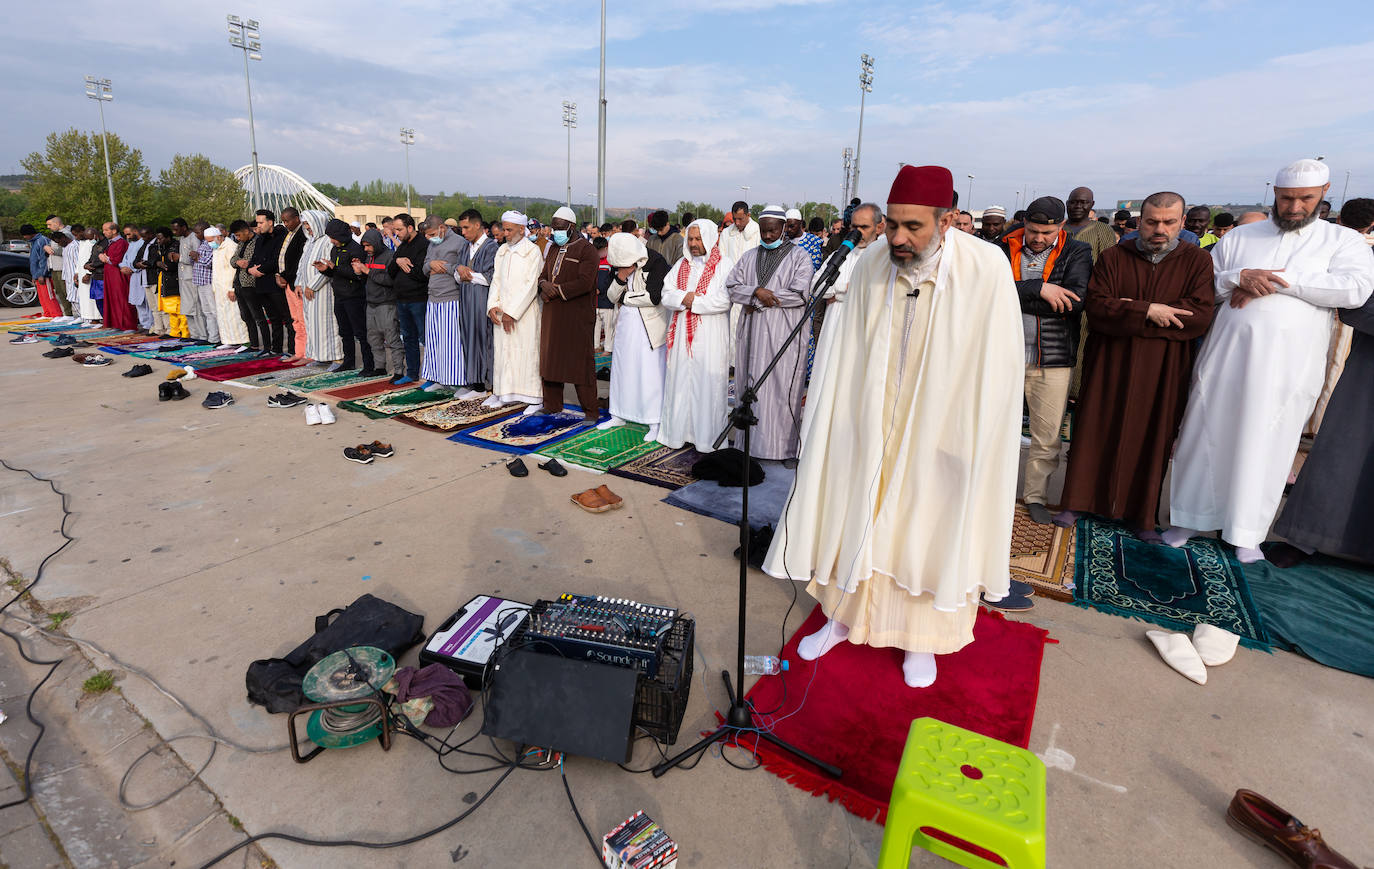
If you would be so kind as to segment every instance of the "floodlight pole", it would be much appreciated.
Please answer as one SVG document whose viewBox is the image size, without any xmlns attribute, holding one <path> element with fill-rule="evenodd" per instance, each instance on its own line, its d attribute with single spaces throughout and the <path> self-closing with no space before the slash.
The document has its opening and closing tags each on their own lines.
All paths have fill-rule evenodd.
<svg viewBox="0 0 1374 869">
<path fill-rule="evenodd" d="M 597 192 L 597 225 L 605 223 L 604 210 L 606 143 L 607 117 L 606 82 L 606 0 L 601 0 L 600 29 L 600 66 L 598 120 L 598 169 Z"/>
<path fill-rule="evenodd" d="M 854 196 L 859 196 L 860 163 L 862 142 L 862 132 L 866 98 L 866 94 L 872 91 L 874 58 L 865 53 L 861 57 L 861 73 L 860 77 L 861 95 L 861 106 L 858 133 L 853 165 L 853 182 L 851 186 L 851 191 Z"/>
<path fill-rule="evenodd" d="M 92 76 L 85 76 L 87 97 L 97 101 L 98 105 L 101 124 L 102 144 L 106 169 L 108 194 L 110 203 L 112 222 L 118 224 L 117 213 L 105 120 L 103 113 L 103 102 L 113 100 L 111 83 L 109 79 L 97 79 Z"/>
<path fill-rule="evenodd" d="M 259 24 L 255 19 L 241 20 L 237 15 L 227 15 L 230 45 L 242 49 L 250 128 L 250 142 L 252 153 L 252 164 L 254 199 L 254 210 L 263 208 L 258 155 L 256 144 L 249 65 L 248 60 L 261 60 L 261 51 Z"/>
<path fill-rule="evenodd" d="M 572 144 L 571 135 L 572 131 L 577 125 L 577 107 L 576 103 L 564 100 L 562 104 L 563 113 L 562 122 L 567 129 L 567 170 L 566 205 L 571 209 L 571 152 Z"/>
<path fill-rule="evenodd" d="M 411 182 L 409 152 L 410 146 L 415 142 L 415 132 L 413 128 L 401 128 L 400 133 L 405 152 L 406 176 L 406 210 L 408 214 L 411 212 Z"/>
</svg>

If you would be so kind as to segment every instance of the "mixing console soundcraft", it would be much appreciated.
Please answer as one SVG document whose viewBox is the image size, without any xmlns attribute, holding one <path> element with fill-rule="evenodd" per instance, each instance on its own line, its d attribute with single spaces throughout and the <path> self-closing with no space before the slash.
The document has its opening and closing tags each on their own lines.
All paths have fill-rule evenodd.
<svg viewBox="0 0 1374 869">
<path fill-rule="evenodd" d="M 676 609 L 645 604 L 632 600 L 598 596 L 564 594 L 555 601 L 539 601 L 532 607 L 521 639 L 522 643 L 553 647 L 552 651 L 573 659 L 599 662 L 635 669 L 650 677 L 656 676 L 665 637 L 671 629 L 678 614 Z"/>
</svg>

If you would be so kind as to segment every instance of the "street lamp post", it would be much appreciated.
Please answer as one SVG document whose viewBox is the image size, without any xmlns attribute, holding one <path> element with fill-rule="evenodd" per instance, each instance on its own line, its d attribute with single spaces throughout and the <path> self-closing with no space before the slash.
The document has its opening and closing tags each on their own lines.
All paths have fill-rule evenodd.
<svg viewBox="0 0 1374 869">
<path fill-rule="evenodd" d="M 85 76 L 86 96 L 98 102 L 101 124 L 102 142 L 107 178 L 107 186 L 110 202 L 112 223 L 118 223 L 117 213 L 105 122 L 103 114 L 103 102 L 113 100 L 111 81 L 107 79 L 97 79 L 92 76 Z"/>
<path fill-rule="evenodd" d="M 1346 201 L 1351 174 L 1351 170 L 1346 170 L 1345 179 L 1341 199 L 1341 207 L 1343 207 Z"/>
<path fill-rule="evenodd" d="M 258 156 L 256 145 L 249 67 L 249 60 L 261 61 L 261 51 L 259 23 L 256 19 L 241 19 L 235 15 L 228 15 L 229 44 L 243 51 L 245 79 L 250 127 L 250 141 L 252 152 L 252 163 L 254 198 L 254 210 L 262 208 L 262 198 Z"/>
<path fill-rule="evenodd" d="M 966 201 L 964 205 L 964 209 L 971 210 L 972 206 L 972 202 L 971 193 L 975 176 L 974 174 L 967 174 L 968 184 Z"/>
<path fill-rule="evenodd" d="M 851 190 L 854 196 L 858 196 L 862 139 L 862 132 L 866 95 L 872 91 L 874 58 L 865 53 L 861 57 L 861 74 L 859 79 L 861 91 L 861 106 L 858 133 L 853 166 L 853 182 L 851 186 Z"/>
<path fill-rule="evenodd" d="M 605 60 L 606 52 L 606 0 L 601 0 L 600 25 L 600 65 L 598 119 L 598 174 L 596 207 L 598 225 L 604 223 L 605 162 L 607 117 Z"/>
<path fill-rule="evenodd" d="M 850 197 L 850 183 L 853 155 L 853 151 L 850 147 L 845 147 L 842 152 L 843 166 L 843 173 L 842 198 L 840 204 L 841 211 L 847 207 Z"/>
<path fill-rule="evenodd" d="M 1266 207 L 1268 202 L 1269 191 L 1273 181 L 1265 181 L 1265 188 L 1261 204 L 1262 207 Z"/>
<path fill-rule="evenodd" d="M 562 104 L 563 112 L 562 123 L 567 129 L 567 185 L 566 189 L 567 197 L 566 205 L 571 209 L 571 152 L 572 142 L 571 137 L 572 131 L 577 125 L 577 107 L 576 103 L 564 100 Z"/>
<path fill-rule="evenodd" d="M 411 181 L 409 152 L 410 146 L 414 144 L 415 140 L 415 132 L 413 128 L 400 128 L 400 140 L 404 147 L 405 153 L 406 175 L 406 210 L 409 214 L 411 210 Z"/>
</svg>

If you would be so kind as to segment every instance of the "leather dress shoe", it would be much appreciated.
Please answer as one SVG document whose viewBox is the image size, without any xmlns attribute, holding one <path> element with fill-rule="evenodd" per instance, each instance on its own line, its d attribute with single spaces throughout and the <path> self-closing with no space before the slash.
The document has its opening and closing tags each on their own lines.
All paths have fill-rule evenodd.
<svg viewBox="0 0 1374 869">
<path fill-rule="evenodd" d="M 1355 864 L 1335 851 L 1324 842 L 1319 830 L 1307 826 L 1290 814 L 1259 794 L 1246 789 L 1239 789 L 1227 809 L 1227 822 L 1243 835 L 1277 853 L 1294 866 L 1303 869 L 1360 869 Z"/>
</svg>

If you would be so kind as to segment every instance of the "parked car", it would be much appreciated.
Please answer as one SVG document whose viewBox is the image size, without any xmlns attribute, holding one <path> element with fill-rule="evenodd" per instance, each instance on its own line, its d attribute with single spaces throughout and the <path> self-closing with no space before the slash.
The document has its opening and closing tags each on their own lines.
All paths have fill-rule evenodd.
<svg viewBox="0 0 1374 869">
<path fill-rule="evenodd" d="M 37 299 L 36 287 L 30 275 L 28 254 L 0 250 L 0 304 L 13 307 L 25 307 L 33 305 Z"/>
<path fill-rule="evenodd" d="M 0 250 L 9 251 L 25 254 L 27 255 L 31 249 L 30 243 L 20 238 L 10 239 L 4 242 Z"/>
</svg>

